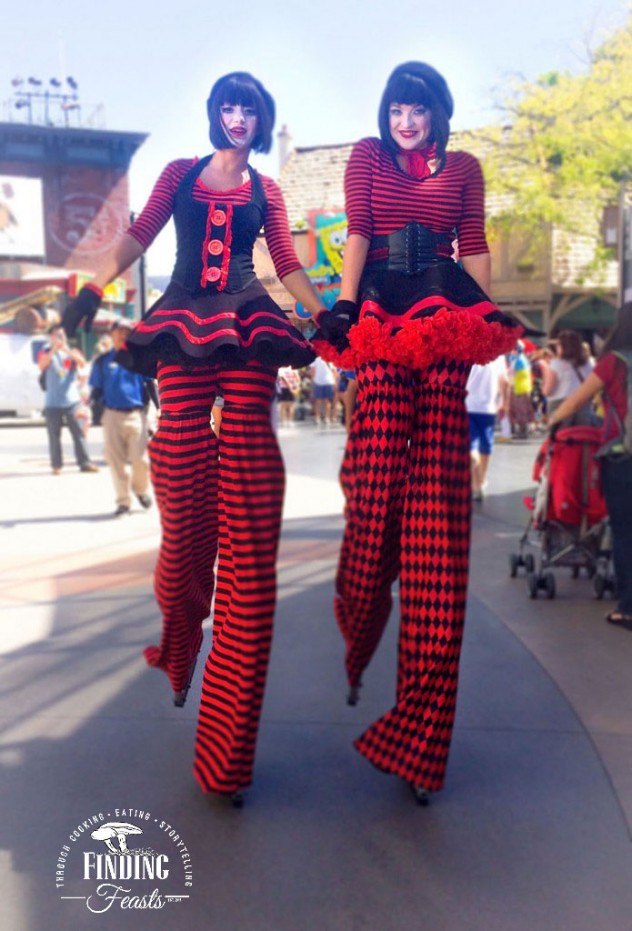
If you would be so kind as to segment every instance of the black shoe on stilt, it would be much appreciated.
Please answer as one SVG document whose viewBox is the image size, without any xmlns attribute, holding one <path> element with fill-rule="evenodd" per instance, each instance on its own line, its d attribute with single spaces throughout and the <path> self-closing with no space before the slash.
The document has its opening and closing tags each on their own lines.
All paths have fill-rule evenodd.
<svg viewBox="0 0 632 931">
<path fill-rule="evenodd" d="M 356 685 L 358 686 L 351 686 L 348 693 L 347 698 L 347 704 L 350 706 L 357 706 L 359 699 L 359 695 L 361 684 Z"/>
<path fill-rule="evenodd" d="M 182 707 L 185 705 L 189 690 L 190 690 L 192 679 L 195 671 L 197 660 L 197 655 L 191 665 L 186 686 L 182 690 L 173 693 L 174 706 L 178 707 Z"/>
<path fill-rule="evenodd" d="M 236 809 L 240 809 L 244 807 L 246 792 L 244 789 L 238 789 L 232 792 L 226 791 L 212 790 L 207 793 L 207 797 L 210 801 L 212 805 L 216 805 L 222 808 L 229 806 Z"/>
<path fill-rule="evenodd" d="M 421 786 L 416 785 L 413 783 L 409 783 L 408 785 L 414 796 L 418 805 L 425 807 L 429 805 L 430 801 L 430 791 Z"/>
</svg>

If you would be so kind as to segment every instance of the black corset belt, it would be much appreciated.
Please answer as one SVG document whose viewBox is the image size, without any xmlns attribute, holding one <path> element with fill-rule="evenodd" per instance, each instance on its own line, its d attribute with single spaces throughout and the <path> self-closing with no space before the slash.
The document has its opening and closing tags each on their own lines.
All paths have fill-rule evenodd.
<svg viewBox="0 0 632 931">
<path fill-rule="evenodd" d="M 372 236 L 366 262 L 373 270 L 383 270 L 394 271 L 409 275 L 419 274 L 431 265 L 451 260 L 452 244 L 452 235 L 448 233 L 436 233 L 419 223 L 413 222 L 390 234 Z"/>
</svg>

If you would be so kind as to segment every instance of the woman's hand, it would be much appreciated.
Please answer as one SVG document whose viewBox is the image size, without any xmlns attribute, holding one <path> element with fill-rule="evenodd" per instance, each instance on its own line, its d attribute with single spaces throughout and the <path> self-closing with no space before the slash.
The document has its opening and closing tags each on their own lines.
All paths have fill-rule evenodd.
<svg viewBox="0 0 632 931">
<path fill-rule="evenodd" d="M 358 320 L 358 308 L 355 302 L 347 300 L 337 300 L 330 310 L 323 310 L 316 316 L 316 322 L 320 332 L 325 340 L 338 349 L 346 348 L 347 343 L 347 336 L 350 329 Z"/>
<path fill-rule="evenodd" d="M 83 286 L 75 299 L 70 302 L 63 313 L 62 324 L 68 338 L 72 338 L 83 320 L 86 333 L 90 331 L 92 322 L 97 313 L 101 303 L 102 291 L 91 284 Z"/>
<path fill-rule="evenodd" d="M 79 368 L 83 368 L 85 365 L 85 358 L 82 353 L 79 349 L 75 347 L 71 347 L 69 350 L 70 357 L 75 364 Z"/>
<path fill-rule="evenodd" d="M 212 430 L 216 437 L 219 438 L 223 411 L 223 402 L 220 404 L 213 404 L 211 412 L 211 424 Z"/>
<path fill-rule="evenodd" d="M 103 289 L 143 254 L 144 248 L 130 233 L 124 233 L 104 261 L 97 272 L 93 281 L 82 287 L 76 298 L 70 302 L 63 315 L 63 326 L 69 339 L 74 335 L 78 326 L 84 321 L 85 332 L 89 332 L 92 322 L 98 311 L 103 295 Z"/>
</svg>

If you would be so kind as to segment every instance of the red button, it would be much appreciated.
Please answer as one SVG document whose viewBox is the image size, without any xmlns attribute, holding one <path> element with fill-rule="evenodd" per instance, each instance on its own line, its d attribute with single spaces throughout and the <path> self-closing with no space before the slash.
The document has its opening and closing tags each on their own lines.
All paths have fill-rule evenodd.
<svg viewBox="0 0 632 931">
<path fill-rule="evenodd" d="M 208 250 L 210 254 L 216 256 L 222 253 L 224 246 L 221 240 L 215 239 L 209 242 L 208 246 Z"/>
<path fill-rule="evenodd" d="M 223 210 L 217 209 L 212 212 L 211 220 L 212 224 L 218 226 L 225 224 L 226 220 L 226 214 Z"/>
<path fill-rule="evenodd" d="M 212 283 L 218 281 L 221 275 L 220 268 L 213 267 L 206 270 L 205 276 L 207 281 Z"/>
</svg>

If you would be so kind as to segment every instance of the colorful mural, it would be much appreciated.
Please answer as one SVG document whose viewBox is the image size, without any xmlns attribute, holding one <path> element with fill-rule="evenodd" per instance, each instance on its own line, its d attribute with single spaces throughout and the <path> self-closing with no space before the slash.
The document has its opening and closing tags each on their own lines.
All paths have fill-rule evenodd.
<svg viewBox="0 0 632 931">
<path fill-rule="evenodd" d="M 306 273 L 321 295 L 326 308 L 333 306 L 339 294 L 343 255 L 347 237 L 347 222 L 345 212 L 341 210 L 333 212 L 311 211 L 307 219 L 310 250 L 309 257 L 310 265 L 306 269 Z M 301 319 L 308 319 L 311 315 L 298 301 L 295 306 L 295 312 Z"/>
</svg>

